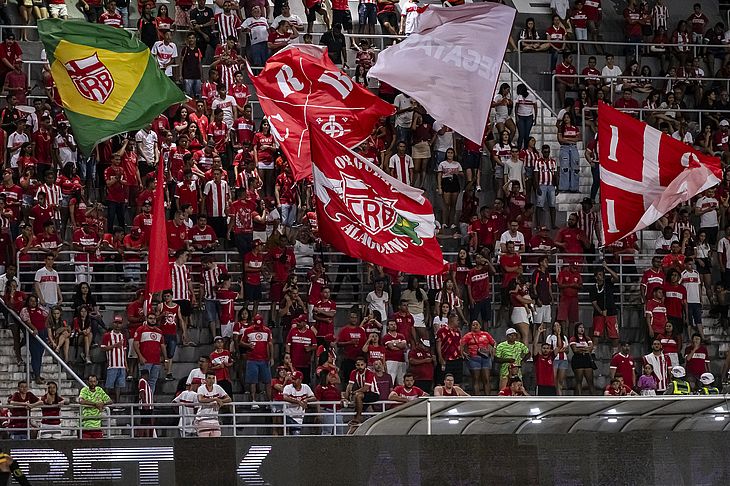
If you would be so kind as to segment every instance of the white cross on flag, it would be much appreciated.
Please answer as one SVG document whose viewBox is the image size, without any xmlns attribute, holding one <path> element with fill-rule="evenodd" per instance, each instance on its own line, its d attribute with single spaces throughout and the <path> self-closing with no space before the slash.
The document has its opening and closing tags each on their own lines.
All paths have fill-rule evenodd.
<svg viewBox="0 0 730 486">
<path fill-rule="evenodd" d="M 652 127 L 601 102 L 598 110 L 599 120 L 598 135 L 601 187 L 601 211 L 603 227 L 603 242 L 607 245 L 652 224 L 679 204 L 720 183 L 722 173 L 719 158 L 705 155 Z"/>
</svg>

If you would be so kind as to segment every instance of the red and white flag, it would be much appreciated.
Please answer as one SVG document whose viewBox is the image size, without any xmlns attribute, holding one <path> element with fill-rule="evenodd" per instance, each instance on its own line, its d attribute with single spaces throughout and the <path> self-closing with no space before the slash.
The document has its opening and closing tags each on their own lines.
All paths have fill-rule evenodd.
<svg viewBox="0 0 730 486">
<path fill-rule="evenodd" d="M 322 239 L 343 253 L 366 261 L 410 274 L 431 275 L 439 273 L 444 269 L 443 255 L 436 237 L 436 229 L 433 208 L 422 191 L 407 185 L 388 175 L 378 167 L 326 134 L 320 129 L 313 129 L 310 134 L 313 162 L 312 166 L 319 233 Z"/>
<path fill-rule="evenodd" d="M 598 111 L 599 120 L 598 135 L 601 188 L 601 209 L 604 244 L 608 245 L 625 236 L 649 226 L 677 205 L 720 183 L 722 175 L 719 159 L 704 154 L 648 125 L 601 102 Z"/>
<path fill-rule="evenodd" d="M 494 3 L 481 3 L 445 8 L 431 6 L 418 16 L 418 29 L 401 42 L 389 47 L 379 54 L 376 64 L 369 70 L 368 75 L 399 89 L 417 101 L 436 119 L 472 141 L 481 144 L 502 62 L 516 12 L 514 8 Z"/>
<path fill-rule="evenodd" d="M 324 47 L 303 44 L 286 47 L 268 59 L 264 69 L 258 76 L 250 76 L 263 111 L 271 124 L 272 132 L 287 158 L 296 181 L 311 175 L 311 160 L 309 134 L 309 122 L 348 147 L 353 147 L 363 142 L 371 133 L 378 118 L 390 116 L 395 112 L 395 108 L 355 82 L 340 70 L 330 59 Z"/>
</svg>

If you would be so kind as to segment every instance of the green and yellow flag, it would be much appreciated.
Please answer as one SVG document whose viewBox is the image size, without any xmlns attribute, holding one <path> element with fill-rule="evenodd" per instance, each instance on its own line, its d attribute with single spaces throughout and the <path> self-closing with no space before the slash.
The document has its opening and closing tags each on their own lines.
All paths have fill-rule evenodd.
<svg viewBox="0 0 730 486">
<path fill-rule="evenodd" d="M 159 68 L 147 47 L 125 30 L 97 24 L 56 19 L 47 19 L 38 22 L 38 29 L 66 115 L 70 122 L 78 145 L 85 154 L 90 154 L 95 144 L 117 134 L 142 128 L 171 105 L 185 100 L 185 95 Z"/>
</svg>

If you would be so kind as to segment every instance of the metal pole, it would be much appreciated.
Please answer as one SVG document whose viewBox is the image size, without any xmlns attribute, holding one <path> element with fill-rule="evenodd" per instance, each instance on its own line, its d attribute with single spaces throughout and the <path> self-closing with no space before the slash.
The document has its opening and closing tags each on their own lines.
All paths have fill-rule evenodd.
<svg viewBox="0 0 730 486">
<path fill-rule="evenodd" d="M 517 43 L 517 47 L 518 47 L 517 51 L 518 59 L 518 73 L 521 77 L 522 75 L 522 62 L 521 58 L 522 44 L 523 39 L 519 39 Z"/>
<path fill-rule="evenodd" d="M 431 403 L 429 399 L 426 399 L 426 403 L 427 425 L 427 435 L 431 436 L 432 432 L 431 411 Z"/>
<path fill-rule="evenodd" d="M 551 96 L 552 112 L 556 112 L 555 106 L 555 102 L 556 94 L 555 96 L 556 82 L 556 77 L 554 73 L 551 77 Z"/>
</svg>

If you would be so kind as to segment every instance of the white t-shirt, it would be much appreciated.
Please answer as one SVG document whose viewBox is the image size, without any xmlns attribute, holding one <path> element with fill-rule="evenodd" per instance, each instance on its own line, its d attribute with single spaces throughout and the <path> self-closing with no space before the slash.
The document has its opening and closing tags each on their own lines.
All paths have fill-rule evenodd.
<svg viewBox="0 0 730 486">
<path fill-rule="evenodd" d="M 448 317 L 443 317 L 435 316 L 433 320 L 433 328 L 434 332 L 438 331 L 440 328 L 448 326 Z"/>
<path fill-rule="evenodd" d="M 413 111 L 409 111 L 396 115 L 395 125 L 402 128 L 410 128 L 412 123 Z M 396 96 L 394 100 L 394 104 L 397 110 L 398 111 L 410 108 L 413 106 L 413 102 L 409 97 L 402 93 L 401 93 Z"/>
<path fill-rule="evenodd" d="M 387 307 L 389 300 L 389 294 L 383 290 L 382 296 L 378 296 L 375 291 L 372 291 L 367 294 L 366 301 L 368 304 L 368 309 L 371 311 L 379 311 L 382 321 L 387 318 Z"/>
<path fill-rule="evenodd" d="M 462 172 L 462 167 L 460 163 L 456 161 L 452 161 L 444 160 L 437 166 L 437 172 L 442 172 L 442 179 L 449 179 L 454 177 L 458 177 L 458 173 Z"/>
<path fill-rule="evenodd" d="M 533 116 L 535 113 L 535 107 L 537 100 L 534 94 L 528 92 L 528 95 L 524 97 L 521 95 L 517 95 L 515 102 L 515 108 L 517 116 Z"/>
<path fill-rule="evenodd" d="M 219 407 L 214 401 L 210 403 L 201 403 L 196 415 L 198 421 L 212 421 L 217 422 L 217 418 Z M 228 396 L 224 389 L 217 384 L 213 385 L 212 390 L 208 391 L 205 383 L 200 385 L 197 392 L 198 395 L 202 395 L 207 398 L 223 398 Z"/>
<path fill-rule="evenodd" d="M 454 148 L 454 133 L 451 129 L 447 128 L 442 135 L 438 133 L 445 125 L 441 122 L 435 122 L 433 125 L 433 130 L 437 132 L 434 144 L 434 151 L 441 152 L 446 152 L 450 148 Z"/>
<path fill-rule="evenodd" d="M 514 248 L 516 252 L 524 250 L 525 244 L 525 239 L 523 233 L 517 230 L 515 237 L 511 235 L 509 229 L 501 235 L 500 240 L 500 245 L 505 244 L 510 241 L 514 242 Z"/>
<path fill-rule="evenodd" d="M 185 390 L 172 400 L 175 403 L 181 404 L 179 408 L 179 413 L 180 417 L 178 425 L 184 435 L 192 435 L 195 431 L 193 424 L 196 412 L 196 408 L 182 405 L 183 404 L 198 404 L 198 396 L 196 392 L 188 390 Z"/>
<path fill-rule="evenodd" d="M 71 162 L 75 164 L 77 160 L 77 154 L 76 150 L 71 150 L 71 149 L 65 139 L 60 134 L 56 136 L 54 142 L 54 148 L 58 149 L 60 162 L 60 167 L 63 167 L 66 163 Z M 69 143 L 73 143 L 75 146 L 75 141 L 72 134 L 71 136 L 70 132 L 67 136 Z"/>
<path fill-rule="evenodd" d="M 698 272 L 685 270 L 681 273 L 682 281 L 682 285 L 685 287 L 687 295 L 687 302 L 697 304 L 701 303 L 700 290 L 700 276 Z"/>
<path fill-rule="evenodd" d="M 672 134 L 672 138 L 676 139 L 674 140 L 679 140 L 685 143 L 690 145 L 694 143 L 693 135 L 689 132 L 685 132 L 684 136 L 680 135 L 679 129 Z"/>
<path fill-rule="evenodd" d="M 153 46 L 151 51 L 152 55 L 156 57 L 159 67 L 164 70 L 165 75 L 169 76 L 173 76 L 172 67 L 172 62 L 174 58 L 178 57 L 178 51 L 176 46 L 174 43 L 166 44 L 162 41 L 157 41 Z"/>
<path fill-rule="evenodd" d="M 608 84 L 612 82 L 617 82 L 617 79 L 623 72 L 621 68 L 615 65 L 612 69 L 607 66 L 604 66 L 601 72 L 601 74 L 604 79 L 604 84 Z"/>
<path fill-rule="evenodd" d="M 314 394 L 311 389 L 307 384 L 301 384 L 301 387 L 298 391 L 293 384 L 287 384 L 283 390 L 283 395 L 288 397 L 302 400 L 309 397 L 314 397 Z M 293 418 L 297 422 L 301 424 L 303 421 L 305 409 L 297 405 L 284 401 L 283 413 Z"/>
<path fill-rule="evenodd" d="M 726 260 L 726 264 L 725 268 L 730 270 L 730 242 L 726 236 L 718 242 L 717 247 L 717 252 L 725 254 Z"/>
<path fill-rule="evenodd" d="M 673 234 L 669 239 L 664 238 L 661 234 L 655 241 L 655 250 L 669 250 L 673 241 L 677 241 L 677 237 Z"/>
<path fill-rule="evenodd" d="M 55 270 L 49 270 L 44 266 L 35 273 L 34 282 L 38 283 L 39 290 L 44 301 L 48 305 L 52 306 L 58 304 L 58 286 L 60 281 L 58 272 Z"/>
<path fill-rule="evenodd" d="M 524 166 L 524 162 L 519 159 L 515 160 L 510 157 L 510 159 L 504 162 L 504 181 L 516 181 L 520 182 L 520 190 L 525 190 L 522 184 L 523 180 Z"/>
<path fill-rule="evenodd" d="M 716 210 L 712 210 L 705 213 L 700 216 L 700 228 L 710 228 L 718 226 L 718 213 Z M 719 204 L 717 199 L 713 197 L 701 196 L 697 201 L 695 206 L 697 209 L 718 208 Z"/>
<path fill-rule="evenodd" d="M 158 140 L 157 135 L 153 130 L 145 131 L 147 130 L 139 130 L 135 136 L 135 141 L 140 149 L 140 154 L 149 165 L 156 165 L 158 161 L 155 159 L 154 150 Z"/>
<path fill-rule="evenodd" d="M 551 0 L 550 5 L 551 9 L 555 10 L 556 14 L 559 15 L 561 19 L 567 19 L 567 13 L 570 9 L 570 5 L 569 0 Z"/>
<path fill-rule="evenodd" d="M 407 36 L 417 30 L 418 26 L 418 18 L 420 14 L 418 11 L 419 8 L 423 8 L 417 3 L 412 1 L 408 1 L 402 11 L 401 17 L 405 17 L 405 23 L 404 32 Z"/>
<path fill-rule="evenodd" d="M 497 120 L 502 120 L 506 119 L 509 115 L 508 106 L 499 104 L 493 108 L 494 112 L 496 116 Z M 500 103 L 506 98 L 498 93 L 496 93 L 492 101 L 496 104 Z M 506 99 L 511 99 L 508 95 Z"/>
<path fill-rule="evenodd" d="M 242 24 L 242 29 L 250 29 L 251 44 L 256 44 L 268 41 L 268 30 L 269 26 L 265 17 L 262 16 L 257 18 L 249 17 L 244 20 Z"/>
<path fill-rule="evenodd" d="M 21 134 L 15 131 L 14 131 L 8 136 L 7 147 L 9 149 L 17 144 L 18 148 L 11 152 L 10 163 L 11 168 L 18 168 L 18 160 L 20 155 L 22 144 L 30 141 L 29 136 L 25 133 Z"/>
<path fill-rule="evenodd" d="M 213 111 L 219 107 L 223 110 L 223 120 L 229 129 L 233 126 L 234 121 L 233 112 L 233 108 L 236 104 L 236 99 L 232 95 L 228 94 L 225 98 L 216 97 L 213 101 L 211 106 Z"/>
</svg>

